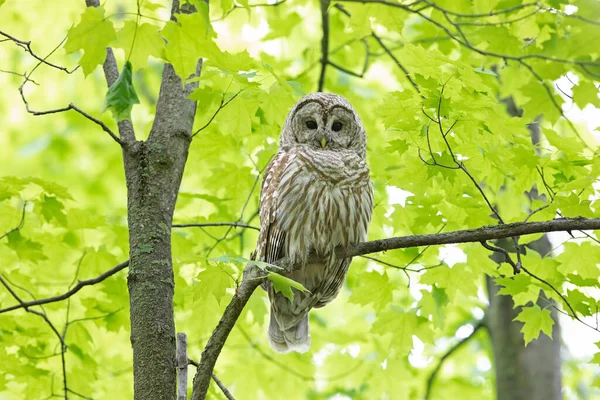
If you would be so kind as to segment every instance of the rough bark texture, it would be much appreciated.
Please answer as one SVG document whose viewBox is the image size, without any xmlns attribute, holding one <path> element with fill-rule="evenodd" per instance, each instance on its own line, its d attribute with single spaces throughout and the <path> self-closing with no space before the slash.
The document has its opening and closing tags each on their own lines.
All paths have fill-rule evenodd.
<svg viewBox="0 0 600 400">
<path fill-rule="evenodd" d="M 555 322 L 552 333 L 552 339 L 541 333 L 538 339 L 531 342 L 525 347 L 521 330 L 524 323 L 512 320 L 520 313 L 521 308 L 514 309 L 514 304 L 510 296 L 500 296 L 496 294 L 500 288 L 487 278 L 490 303 L 487 317 L 494 355 L 496 378 L 496 391 L 498 400 L 562 400 L 561 387 L 560 331 L 557 321 L 557 312 L 553 309 L 551 315 Z M 548 302 L 542 294 L 537 302 L 540 307 L 548 307 Z"/>
<path fill-rule="evenodd" d="M 128 284 L 130 298 L 131 338 L 133 351 L 134 389 L 135 399 L 176 399 L 176 346 L 173 309 L 174 282 L 171 253 L 171 228 L 174 209 L 191 141 L 191 134 L 197 103 L 186 98 L 198 83 L 184 85 L 170 64 L 165 64 L 154 122 L 147 141 L 126 142 L 123 150 L 128 196 L 128 218 L 130 250 L 130 265 Z M 173 14 L 179 10 L 179 3 L 175 0 L 173 4 Z"/>
<path fill-rule="evenodd" d="M 130 258 L 131 262 L 128 279 L 128 285 L 130 297 L 131 337 L 133 352 L 135 399 L 174 398 L 176 393 L 175 332 L 172 300 L 174 291 L 174 283 L 171 254 L 171 230 L 172 218 L 191 139 L 191 132 L 197 103 L 186 98 L 195 86 L 189 83 L 182 91 L 182 82 L 170 64 L 165 64 L 154 123 L 147 141 L 137 142 L 124 148 L 124 156 L 128 193 L 128 218 L 130 241 Z"/>
<path fill-rule="evenodd" d="M 228 305 L 224 313 L 202 353 L 201 360 L 196 374 L 193 381 L 192 400 L 204 400 L 207 394 L 213 370 L 219 355 L 226 341 L 238 318 L 253 292 L 262 282 L 261 278 L 265 276 L 258 268 L 249 265 L 244 272 L 243 281 L 237 290 L 236 294 Z"/>
</svg>

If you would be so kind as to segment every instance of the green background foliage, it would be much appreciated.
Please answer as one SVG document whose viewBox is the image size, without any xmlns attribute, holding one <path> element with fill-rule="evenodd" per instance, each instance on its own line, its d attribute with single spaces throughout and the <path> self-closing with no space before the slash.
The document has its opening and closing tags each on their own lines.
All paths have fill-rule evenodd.
<svg viewBox="0 0 600 400">
<path fill-rule="evenodd" d="M 578 107 L 600 106 L 597 85 L 600 2 L 589 0 L 576 1 L 548 0 L 523 8 L 521 0 L 445 1 L 416 12 L 382 4 L 341 2 L 345 11 L 330 7 L 330 62 L 325 75 L 325 90 L 345 96 L 359 112 L 368 133 L 368 158 L 375 190 L 375 208 L 369 239 L 449 231 L 498 224 L 485 196 L 505 222 L 548 220 L 558 215 L 597 217 L 595 182 L 600 172 L 594 137 L 587 126 L 566 120 L 561 107 L 572 102 L 555 89 L 555 81 L 566 75 L 572 81 L 572 101 Z M 31 43 L 32 50 L 49 61 L 75 70 L 72 74 L 41 64 L 22 89 L 31 110 L 43 111 L 74 104 L 116 131 L 116 121 L 103 108 L 107 91 L 101 66 L 108 46 L 114 47 L 120 71 L 128 61 L 133 74 L 108 92 L 105 105 L 120 119 L 130 118 L 141 141 L 150 130 L 164 61 L 172 63 L 180 76 L 188 77 L 195 71 L 197 58 L 205 59 L 198 87 L 190 97 L 198 102 L 194 136 L 175 214 L 175 223 L 243 222 L 256 227 L 261 172 L 277 149 L 279 132 L 290 108 L 300 96 L 316 90 L 320 67 L 320 8 L 315 1 L 289 0 L 278 6 L 248 7 L 248 1 L 220 0 L 209 5 L 194 0 L 200 12 L 169 21 L 170 1 L 108 1 L 97 9 L 85 7 L 84 1 L 59 2 L 39 2 L 27 9 L 18 0 L 1 1 L 0 30 Z M 274 398 L 327 398 L 336 394 L 358 398 L 422 398 L 426 380 L 440 356 L 481 318 L 485 309 L 484 273 L 496 278 L 504 293 L 525 307 L 519 315 L 526 343 L 552 331 L 548 307 L 532 305 L 540 288 L 567 313 L 564 300 L 542 282 L 522 273 L 513 279 L 510 265 L 497 266 L 478 243 L 450 247 L 460 260 L 443 257 L 448 251 L 432 247 L 389 251 L 378 259 L 355 258 L 344 290 L 333 304 L 311 313 L 312 347 L 308 354 L 275 355 L 267 344 L 268 301 L 263 290 L 254 294 L 233 331 L 216 366 L 217 375 L 239 399 Z M 4 116 L 0 141 L 0 234 L 12 231 L 0 241 L 0 272 L 24 301 L 61 294 L 80 280 L 93 278 L 128 258 L 125 183 L 120 149 L 103 130 L 75 111 L 39 116 L 28 114 L 18 90 L 24 78 L 18 75 L 35 68 L 38 61 L 11 41 L 0 42 L 1 68 L 0 81 L 4 89 L 0 101 Z M 40 307 L 57 331 L 39 316 L 20 310 L 0 315 L 0 398 L 41 398 L 62 393 L 63 361 L 69 389 L 92 398 L 132 398 L 132 380 L 126 272 L 121 272 L 65 301 Z M 187 227 L 173 229 L 176 330 L 188 334 L 190 357 L 196 360 L 240 280 L 244 257 L 249 258 L 257 239 L 257 230 L 225 227 Z M 527 269 L 559 290 L 582 319 L 596 315 L 600 246 L 590 241 L 570 239 L 556 259 L 529 251 L 521 257 Z M 479 330 L 469 344 L 453 355 L 436 380 L 432 398 L 493 399 L 492 353 L 486 332 Z M 598 395 L 598 369 L 578 359 L 566 359 L 563 374 L 568 398 L 591 398 Z M 521 117 L 511 116 L 498 98 L 511 96 L 523 112 Z M 541 140 L 534 146 L 527 125 L 540 116 Z M 16 303 L 10 293 L 0 289 L 0 309 Z M 467 19 L 459 14 L 484 14 L 513 7 L 515 11 Z M 409 71 L 418 93 L 386 49 Z M 534 186 L 542 197 L 531 201 L 525 194 Z M 335 65 L 358 74 L 367 66 L 362 79 L 341 71 Z M 533 235 L 520 239 L 523 245 L 540 237 Z M 211 397 L 223 394 L 211 387 Z M 61 356 L 61 339 L 67 348 Z"/>
</svg>

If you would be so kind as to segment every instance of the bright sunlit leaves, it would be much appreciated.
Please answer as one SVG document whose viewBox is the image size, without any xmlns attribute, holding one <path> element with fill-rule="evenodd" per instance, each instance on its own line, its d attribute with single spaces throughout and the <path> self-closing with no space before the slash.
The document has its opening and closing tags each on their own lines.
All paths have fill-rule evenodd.
<svg viewBox="0 0 600 400">
<path fill-rule="evenodd" d="M 525 323 L 522 329 L 524 335 L 525 345 L 529 344 L 532 340 L 537 339 L 540 333 L 543 333 L 552 338 L 552 326 L 555 324 L 550 315 L 550 310 L 546 309 L 541 309 L 537 304 L 530 307 L 524 307 L 515 320 Z"/>
<path fill-rule="evenodd" d="M 330 64 L 326 69 L 324 90 L 346 96 L 360 115 L 368 136 L 367 154 L 375 191 L 375 209 L 369 239 L 452 231 L 499 224 L 486 199 L 506 222 L 541 221 L 561 216 L 598 217 L 596 184 L 600 168 L 589 120 L 565 122 L 572 110 L 598 107 L 598 40 L 598 1 L 576 1 L 576 11 L 561 1 L 542 1 L 539 13 L 522 1 L 435 1 L 452 12 L 447 17 L 460 24 L 463 37 L 440 11 L 412 1 L 421 14 L 386 5 L 343 2 L 330 7 Z M 39 65 L 24 89 L 32 109 L 47 109 L 74 103 L 117 131 L 116 121 L 131 119 L 138 140 L 144 140 L 153 121 L 163 63 L 170 62 L 181 79 L 199 83 L 189 98 L 198 101 L 194 132 L 174 217 L 176 223 L 201 225 L 172 229 L 176 329 L 188 334 L 190 357 L 196 360 L 238 285 L 256 243 L 260 221 L 257 213 L 262 171 L 276 150 L 287 113 L 301 95 L 315 91 L 322 66 L 319 2 L 296 0 L 275 6 L 247 7 L 260 2 L 223 0 L 218 2 L 190 1 L 200 12 L 169 17 L 170 1 L 116 1 L 85 9 L 84 0 L 63 3 L 43 2 L 24 13 L 19 1 L 0 1 L 2 31 L 29 42 L 39 57 L 60 66 L 80 66 L 83 73 L 67 74 L 48 65 Z M 524 273 L 514 276 L 508 263 L 496 264 L 481 243 L 391 251 L 376 255 L 382 262 L 355 258 L 338 300 L 310 314 L 312 345 L 309 354 L 272 354 L 265 335 L 269 319 L 267 293 L 257 288 L 233 331 L 218 362 L 216 372 L 238 398 L 422 398 L 430 372 L 461 331 L 483 317 L 487 306 L 484 273 L 500 285 L 500 295 L 514 299 L 526 344 L 552 332 L 551 307 L 535 305 L 541 289 L 563 311 L 594 318 L 598 308 L 600 246 L 575 231 L 576 238 L 551 239 L 560 256 L 540 255 L 527 246 L 522 265 L 539 279 Z M 0 225 L 1 275 L 15 284 L 17 294 L 27 300 L 61 294 L 81 280 L 93 278 L 128 258 L 127 202 L 121 150 L 98 126 L 72 111 L 33 117 L 27 114 L 18 91 L 24 71 L 31 71 L 39 61 L 8 40 L 0 43 L 1 61 L 3 95 L 0 104 L 6 111 L 5 134 L 0 135 L 0 158 L 6 167 L 0 180 Z M 66 328 L 66 369 L 70 388 L 92 399 L 117 394 L 132 399 L 130 325 L 126 270 L 83 290 L 67 301 L 43 308 L 59 332 Z M 0 354 L 5 374 L 0 374 L 0 397 L 12 399 L 63 395 L 59 339 L 41 317 L 22 311 L 0 314 Z M 492 398 L 494 375 L 488 336 L 482 334 L 446 360 L 435 382 L 434 398 Z M 255 262 L 289 301 L 306 288 L 280 274 L 274 265 Z M 568 389 L 593 386 L 589 367 L 572 358 L 582 373 L 573 372 L 572 363 L 563 372 Z M 107 91 L 101 68 L 109 47 L 114 47 L 120 79 Z M 0 309 L 17 301 L 0 285 Z M 500 100 L 510 97 L 516 102 L 512 115 Z M 528 125 L 539 127 L 539 140 L 532 142 Z M 520 245 L 528 245 L 542 235 L 521 236 Z M 512 7 L 513 11 L 489 16 L 490 11 Z M 373 37 L 374 31 L 395 58 Z M 481 14 L 476 18 L 457 17 L 463 14 Z M 452 39 L 439 23 L 457 35 Z M 195 77 L 200 59 L 203 73 Z"/>
<path fill-rule="evenodd" d="M 97 66 L 103 63 L 106 57 L 106 49 L 111 42 L 116 38 L 116 33 L 112 21 L 105 18 L 105 10 L 101 7 L 88 7 L 82 15 L 80 22 L 69 30 L 65 46 L 65 50 L 70 53 L 80 50 L 84 53 L 79 62 L 85 75 L 89 75 Z"/>
</svg>

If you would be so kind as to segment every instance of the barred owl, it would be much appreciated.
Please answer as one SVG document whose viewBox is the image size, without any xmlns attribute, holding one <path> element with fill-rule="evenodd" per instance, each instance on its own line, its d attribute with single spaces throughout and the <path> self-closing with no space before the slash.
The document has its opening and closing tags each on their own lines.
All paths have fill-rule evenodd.
<svg viewBox="0 0 600 400">
<path fill-rule="evenodd" d="M 310 346 L 308 314 L 311 309 L 325 306 L 337 296 L 343 284 L 351 259 L 336 258 L 334 249 L 338 246 L 348 246 L 366 240 L 373 207 L 373 191 L 366 159 L 366 134 L 360 118 L 347 100 L 337 94 L 313 93 L 302 98 L 290 111 L 282 131 L 279 150 L 266 169 L 262 186 L 260 201 L 261 230 L 257 247 L 257 259 L 271 263 L 286 256 L 302 267 L 286 275 L 305 286 L 310 292 L 295 291 L 293 303 L 276 291 L 269 280 L 262 286 L 268 293 L 271 304 L 270 323 L 268 333 L 269 342 L 274 350 L 284 353 L 289 351 L 306 352 Z M 324 262 L 307 264 L 309 253 L 316 253 Z"/>
</svg>

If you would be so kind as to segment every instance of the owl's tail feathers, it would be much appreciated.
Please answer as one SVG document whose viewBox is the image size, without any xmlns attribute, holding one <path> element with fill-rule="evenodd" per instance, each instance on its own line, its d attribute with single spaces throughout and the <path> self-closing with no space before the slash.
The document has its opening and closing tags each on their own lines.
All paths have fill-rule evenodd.
<svg viewBox="0 0 600 400">
<path fill-rule="evenodd" d="M 268 335 L 269 343 L 274 350 L 279 353 L 286 353 L 291 351 L 295 351 L 303 354 L 309 350 L 311 342 L 311 337 L 309 331 L 308 313 L 301 318 L 296 325 L 292 326 L 285 330 L 281 329 L 275 317 L 275 313 L 272 307 Z"/>
</svg>

